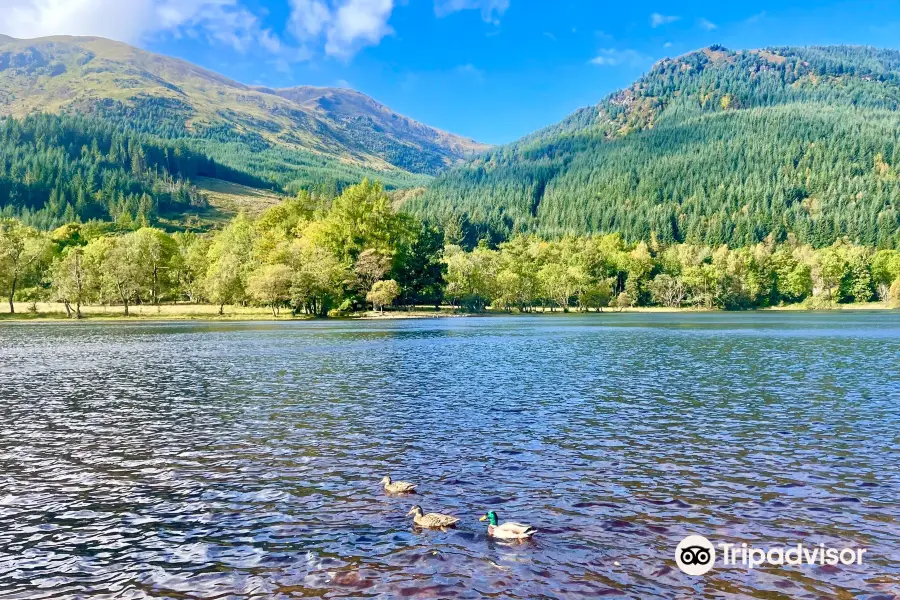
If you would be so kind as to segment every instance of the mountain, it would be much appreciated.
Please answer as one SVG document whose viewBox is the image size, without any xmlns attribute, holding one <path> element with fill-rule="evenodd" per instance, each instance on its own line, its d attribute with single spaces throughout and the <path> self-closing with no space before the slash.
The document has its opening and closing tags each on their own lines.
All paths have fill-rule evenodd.
<svg viewBox="0 0 900 600">
<path fill-rule="evenodd" d="M 147 52 L 121 43 L 94 37 L 52 37 L 24 41 L 0 35 L 0 116 L 21 117 L 38 112 L 90 115 L 135 132 L 152 134 L 167 139 L 191 139 L 195 147 L 219 162 L 290 189 L 333 180 L 343 185 L 374 174 L 390 185 L 404 186 L 421 183 L 439 172 L 470 155 L 487 150 L 486 145 L 423 125 L 399 114 L 359 92 L 344 89 L 307 87 L 272 89 L 245 85 L 184 61 Z"/>
<path fill-rule="evenodd" d="M 386 154 L 390 152 L 390 146 L 385 140 L 402 140 L 408 148 L 416 148 L 434 156 L 425 160 L 434 161 L 434 166 L 423 166 L 423 172 L 436 173 L 459 160 L 487 150 L 490 146 L 427 126 L 395 112 L 364 94 L 351 89 L 302 86 L 290 88 L 272 90 L 265 88 L 256 88 L 269 93 L 273 93 L 312 111 L 323 119 L 338 123 L 350 139 L 375 154 Z M 408 157 L 414 162 L 416 157 Z"/>
<path fill-rule="evenodd" d="M 470 244 L 485 236 L 497 241 L 517 232 L 535 232 L 549 236 L 618 231 L 628 239 L 744 246 L 771 238 L 782 240 L 789 236 L 820 247 L 845 236 L 865 245 L 900 246 L 900 52 L 864 47 L 782 47 L 738 52 L 715 46 L 659 62 L 629 88 L 612 93 L 597 105 L 580 110 L 560 122 L 509 145 L 493 149 L 441 175 L 421 194 L 406 202 L 405 209 L 462 232 Z"/>
</svg>

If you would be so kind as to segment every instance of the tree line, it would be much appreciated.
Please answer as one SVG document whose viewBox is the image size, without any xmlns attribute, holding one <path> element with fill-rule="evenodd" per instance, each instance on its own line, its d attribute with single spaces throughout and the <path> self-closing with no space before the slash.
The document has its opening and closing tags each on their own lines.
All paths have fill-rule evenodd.
<svg viewBox="0 0 900 600">
<path fill-rule="evenodd" d="M 10 218 L 0 221 L 0 287 L 8 298 L 11 312 L 15 310 L 14 300 L 62 302 L 71 316 L 81 316 L 81 306 L 92 304 L 123 306 L 126 316 L 134 304 L 158 305 L 167 301 L 216 304 L 223 313 L 225 305 L 252 304 L 269 307 L 275 316 L 286 308 L 298 314 L 325 316 L 331 311 L 346 312 L 366 306 L 440 304 L 446 268 L 441 259 L 443 238 L 438 230 L 393 209 L 389 198 L 380 184 L 366 180 L 331 200 L 304 192 L 252 219 L 241 213 L 219 230 L 208 234 L 185 232 L 170 233 L 147 226 L 123 233 L 111 224 L 96 221 L 69 223 L 47 233 Z"/>
<path fill-rule="evenodd" d="M 495 246 L 484 240 L 471 250 L 446 242 L 443 231 L 395 209 L 381 185 L 365 180 L 332 199 L 303 192 L 253 219 L 239 214 L 220 230 L 206 234 L 189 232 L 169 233 L 147 226 L 123 233 L 107 222 L 72 222 L 46 233 L 10 217 L 0 221 L 0 288 L 14 312 L 14 301 L 60 301 L 72 317 L 80 317 L 82 305 L 93 304 L 122 306 L 126 315 L 135 304 L 154 305 L 170 302 L 216 304 L 222 313 L 226 304 L 267 306 L 277 316 L 282 310 L 317 316 L 393 306 L 438 306 L 444 303 L 470 311 L 594 310 L 612 307 L 650 306 L 746 309 L 798 303 L 811 307 L 875 300 L 900 303 L 900 251 L 857 245 L 843 239 L 819 249 L 791 237 L 779 244 L 773 239 L 740 248 L 659 241 L 628 243 L 619 233 L 545 240 L 533 235 L 518 235 Z"/>
<path fill-rule="evenodd" d="M 548 241 L 532 235 L 518 235 L 494 249 L 483 243 L 469 252 L 453 244 L 444 249 L 444 260 L 448 267 L 445 296 L 450 303 L 479 311 L 487 306 L 509 311 L 560 310 L 601 310 L 607 307 L 655 306 L 739 310 L 801 303 L 810 308 L 827 308 L 836 304 L 882 300 L 900 305 L 900 252 L 859 246 L 842 239 L 825 248 L 817 249 L 793 239 L 778 245 L 771 240 L 744 248 L 682 244 L 663 244 L 657 241 L 627 244 L 619 233 Z"/>
</svg>

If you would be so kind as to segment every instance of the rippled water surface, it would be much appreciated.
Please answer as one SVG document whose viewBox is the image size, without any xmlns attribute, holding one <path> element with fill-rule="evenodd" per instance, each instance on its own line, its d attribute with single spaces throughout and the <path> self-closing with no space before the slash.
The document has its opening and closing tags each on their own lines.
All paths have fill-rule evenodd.
<svg viewBox="0 0 900 600">
<path fill-rule="evenodd" d="M 613 315 L 272 324 L 0 324 L 0 597 L 231 598 L 255 597 L 436 598 L 895 598 L 900 587 L 900 314 L 769 314 Z M 767 545 L 797 542 L 868 548 L 861 566 L 718 568 L 702 578 L 687 577 L 674 566 L 674 547 L 689 532 L 713 539 Z M 530 544 L 502 544 L 490 540 L 477 518 L 487 509 L 541 529 Z M 405 515 L 412 503 L 463 517 L 456 531 L 416 531 Z M 385 473 L 421 484 L 415 498 L 385 496 L 377 484 Z"/>
</svg>

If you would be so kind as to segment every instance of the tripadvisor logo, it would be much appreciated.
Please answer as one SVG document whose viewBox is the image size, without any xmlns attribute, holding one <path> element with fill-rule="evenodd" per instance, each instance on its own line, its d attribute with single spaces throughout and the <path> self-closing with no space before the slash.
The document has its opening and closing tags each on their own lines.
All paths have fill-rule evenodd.
<svg viewBox="0 0 900 600">
<path fill-rule="evenodd" d="M 698 535 L 689 535 L 678 544 L 675 554 L 676 562 L 681 570 L 688 575 L 700 576 L 706 573 L 713 568 L 715 561 L 715 550 L 712 543 L 705 537 Z"/>
<path fill-rule="evenodd" d="M 822 544 L 810 546 L 801 543 L 793 546 L 777 546 L 766 549 L 749 546 L 745 543 L 739 544 L 721 542 L 717 544 L 722 556 L 721 566 L 743 566 L 750 570 L 765 565 L 781 566 L 786 565 L 796 566 L 809 565 L 842 565 L 862 564 L 862 558 L 867 549 L 859 548 L 830 548 Z M 675 557 L 678 567 L 686 574 L 696 576 L 702 575 L 710 571 L 716 564 L 716 549 L 708 539 L 699 535 L 689 535 L 676 546 Z"/>
</svg>

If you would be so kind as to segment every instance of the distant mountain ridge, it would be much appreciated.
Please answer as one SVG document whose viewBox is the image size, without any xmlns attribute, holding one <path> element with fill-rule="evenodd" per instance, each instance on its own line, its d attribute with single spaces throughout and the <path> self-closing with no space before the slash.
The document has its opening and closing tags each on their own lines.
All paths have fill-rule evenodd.
<svg viewBox="0 0 900 600">
<path fill-rule="evenodd" d="M 406 174 L 434 175 L 466 157 L 488 149 L 486 145 L 423 125 L 399 114 L 359 92 L 347 89 L 302 87 L 279 90 L 246 85 L 179 59 L 155 54 L 103 38 L 62 36 L 25 40 L 0 35 L 0 116 L 23 116 L 39 112 L 89 114 L 165 138 L 192 137 L 203 140 L 218 159 L 228 164 L 230 153 L 266 152 L 265 156 L 245 160 L 249 166 L 284 184 L 296 179 L 298 185 L 330 176 L 325 171 L 349 179 L 367 171 L 389 178 Z M 219 146 L 235 144 L 226 150 Z"/>
<path fill-rule="evenodd" d="M 580 109 L 567 118 L 507 146 L 499 147 L 437 177 L 423 194 L 408 201 L 406 209 L 437 222 L 464 222 L 472 235 L 498 239 L 523 230 L 556 237 L 570 233 L 619 232 L 631 239 L 743 245 L 790 236 L 820 246 L 845 236 L 867 245 L 900 247 L 900 52 L 866 47 L 774 48 L 740 51 L 714 46 L 659 62 L 631 86 L 611 94 L 595 106 Z"/>
<path fill-rule="evenodd" d="M 431 127 L 399 114 L 368 96 L 353 89 L 305 86 L 278 89 L 256 88 L 295 102 L 337 121 L 345 123 L 363 118 L 371 122 L 371 126 L 400 138 L 434 144 L 446 150 L 449 157 L 463 157 L 487 150 L 490 146 Z"/>
</svg>

